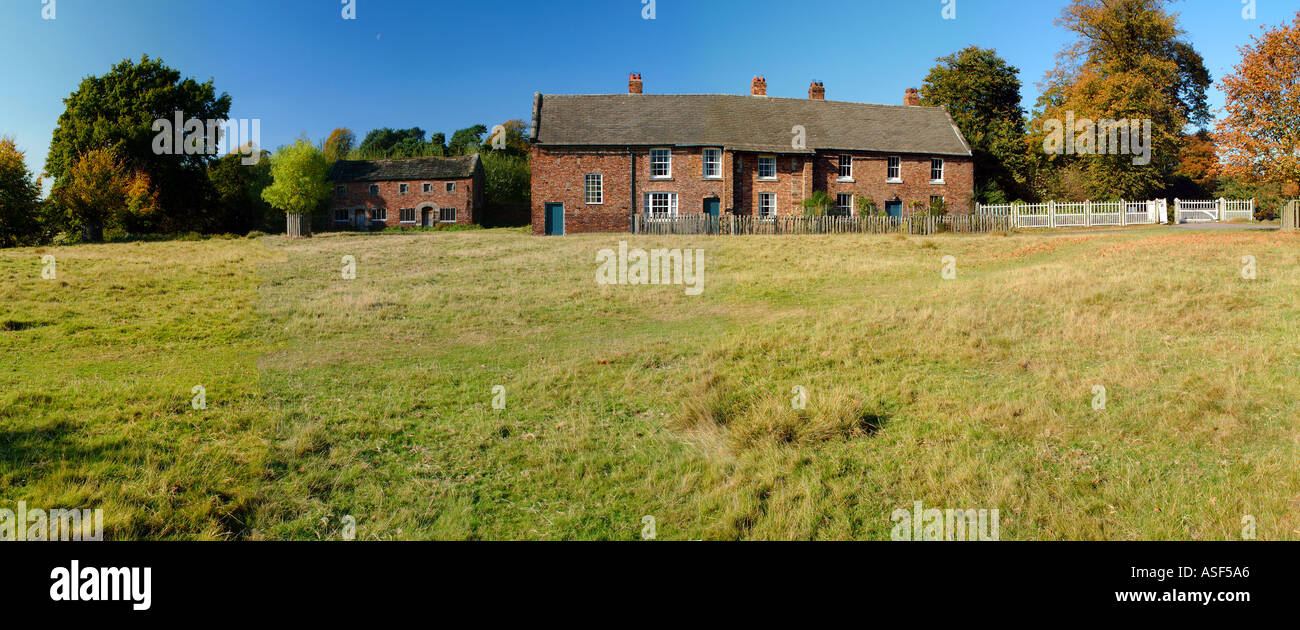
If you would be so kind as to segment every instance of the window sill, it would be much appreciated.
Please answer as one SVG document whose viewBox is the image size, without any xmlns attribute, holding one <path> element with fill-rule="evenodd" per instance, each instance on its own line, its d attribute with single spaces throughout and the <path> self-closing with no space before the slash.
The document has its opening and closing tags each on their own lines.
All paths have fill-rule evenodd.
<svg viewBox="0 0 1300 630">
<path fill-rule="evenodd" d="M 772 182 L 779 181 L 777 177 L 760 177 L 756 179 L 758 180 L 756 181 L 768 182 Z"/>
<path fill-rule="evenodd" d="M 930 180 L 929 184 L 936 185 L 946 185 L 946 182 L 943 180 Z"/>
<path fill-rule="evenodd" d="M 604 205 L 603 202 L 585 202 L 584 205 L 589 206 L 600 206 Z"/>
<path fill-rule="evenodd" d="M 903 180 L 899 179 L 889 179 L 885 182 L 888 184 L 904 184 Z"/>
<path fill-rule="evenodd" d="M 707 181 L 720 181 L 724 178 L 721 176 L 705 176 L 701 179 Z"/>
<path fill-rule="evenodd" d="M 670 176 L 661 176 L 657 177 L 651 176 L 653 177 L 649 177 L 650 181 L 673 181 L 673 178 Z"/>
<path fill-rule="evenodd" d="M 416 224 L 416 221 L 402 221 L 399 223 L 403 224 L 407 224 L 412 225 Z"/>
<path fill-rule="evenodd" d="M 850 177 L 846 178 L 842 177 L 835 180 L 839 183 L 856 183 L 854 178 Z"/>
</svg>

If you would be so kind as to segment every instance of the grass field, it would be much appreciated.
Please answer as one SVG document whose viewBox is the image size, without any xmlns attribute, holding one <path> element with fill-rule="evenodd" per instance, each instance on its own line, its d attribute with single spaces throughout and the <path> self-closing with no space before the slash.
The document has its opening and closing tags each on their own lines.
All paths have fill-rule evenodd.
<svg viewBox="0 0 1300 630">
<path fill-rule="evenodd" d="M 339 539 L 345 515 L 355 518 L 357 539 L 639 539 L 644 515 L 655 516 L 659 539 L 889 539 L 892 511 L 922 501 L 927 508 L 999 509 L 1001 539 L 1241 539 L 1243 515 L 1255 517 L 1259 539 L 1300 539 L 1300 300 L 1300 237 L 1259 231 L 1192 232 L 1162 227 L 1103 233 L 984 236 L 662 237 L 593 234 L 546 240 L 514 230 L 134 243 L 0 251 L 0 505 L 104 508 L 109 539 Z M 707 256 L 703 295 L 685 296 L 682 286 L 606 286 L 595 283 L 596 252 L 621 240 L 633 247 L 701 247 Z M 41 279 L 43 254 L 57 260 L 57 279 Z M 956 279 L 941 279 L 942 257 L 955 257 Z M 192 409 L 193 386 L 205 387 L 207 409 Z M 808 390 L 807 409 L 792 409 L 794 387 Z M 1257 278 L 1240 276 L 1245 255 L 1256 257 Z M 357 260 L 355 280 L 339 273 L 348 254 Z M 505 410 L 491 406 L 496 385 L 505 387 Z M 1106 388 L 1105 409 L 1093 409 L 1097 384 Z"/>
</svg>

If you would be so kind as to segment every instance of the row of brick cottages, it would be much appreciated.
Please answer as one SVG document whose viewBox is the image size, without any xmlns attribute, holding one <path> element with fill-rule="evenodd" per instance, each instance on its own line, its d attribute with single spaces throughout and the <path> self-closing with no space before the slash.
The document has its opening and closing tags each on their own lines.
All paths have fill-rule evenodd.
<svg viewBox="0 0 1300 630">
<path fill-rule="evenodd" d="M 941 199 L 952 213 L 968 213 L 973 199 L 974 169 L 969 146 L 945 109 L 921 107 L 916 89 L 908 89 L 902 106 L 826 101 L 823 84 L 812 83 L 808 100 L 766 97 L 766 79 L 755 78 L 749 95 L 644 95 L 641 76 L 632 74 L 627 95 L 536 95 L 532 125 L 532 226 L 534 234 L 629 231 L 636 212 L 659 216 L 728 212 L 765 217 L 803 214 L 801 202 L 816 190 L 825 191 L 835 203 L 835 214 L 856 215 L 859 198 L 867 197 L 891 216 L 904 216 Z M 479 156 L 338 162 L 329 175 L 335 186 L 332 221 L 339 226 L 426 226 L 475 223 L 482 220 L 484 177 Z"/>
</svg>

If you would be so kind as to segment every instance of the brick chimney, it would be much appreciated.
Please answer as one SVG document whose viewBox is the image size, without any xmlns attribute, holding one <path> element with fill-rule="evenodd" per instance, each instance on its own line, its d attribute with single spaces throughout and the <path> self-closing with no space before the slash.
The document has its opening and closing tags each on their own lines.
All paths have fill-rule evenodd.
<svg viewBox="0 0 1300 630">
<path fill-rule="evenodd" d="M 642 75 L 633 73 L 635 74 L 630 74 L 628 93 L 631 94 L 643 94 L 643 86 Z"/>
<path fill-rule="evenodd" d="M 751 94 L 755 96 L 767 96 L 767 85 L 764 77 L 755 77 L 752 82 L 751 90 Z"/>
<path fill-rule="evenodd" d="M 815 81 L 810 85 L 809 92 L 809 99 L 814 100 L 825 100 L 825 91 L 824 84 L 820 82 Z"/>
<path fill-rule="evenodd" d="M 921 101 L 919 91 L 915 88 L 907 88 L 904 99 L 904 105 L 909 106 L 916 107 L 921 105 Z"/>
</svg>

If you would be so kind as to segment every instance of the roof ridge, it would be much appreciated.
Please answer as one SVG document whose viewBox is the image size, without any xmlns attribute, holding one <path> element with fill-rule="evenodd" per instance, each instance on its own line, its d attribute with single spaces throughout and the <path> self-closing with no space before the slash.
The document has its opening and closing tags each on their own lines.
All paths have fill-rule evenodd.
<svg viewBox="0 0 1300 630">
<path fill-rule="evenodd" d="M 622 97 L 643 99 L 661 97 L 726 97 L 740 99 L 760 99 L 770 101 L 787 101 L 803 103 L 835 103 L 861 106 L 897 109 L 924 110 L 941 110 L 946 111 L 944 107 L 930 106 L 917 106 L 828 99 L 810 99 L 794 97 L 762 96 L 739 94 L 711 93 L 685 94 L 633 94 L 611 93 L 609 94 L 542 94 L 543 97 L 574 98 L 601 97 Z"/>
</svg>

